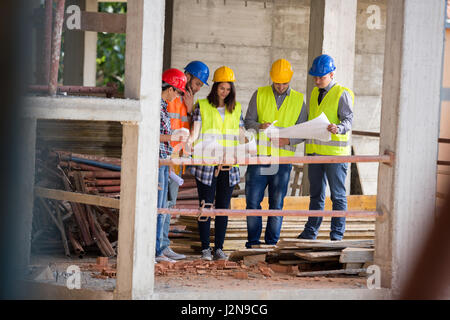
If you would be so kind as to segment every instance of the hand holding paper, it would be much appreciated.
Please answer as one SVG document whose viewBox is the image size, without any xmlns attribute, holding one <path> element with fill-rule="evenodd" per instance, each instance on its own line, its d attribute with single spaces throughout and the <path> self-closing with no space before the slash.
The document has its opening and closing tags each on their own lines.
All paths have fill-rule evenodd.
<svg viewBox="0 0 450 320">
<path fill-rule="evenodd" d="M 300 124 L 285 128 L 281 128 L 275 127 L 273 124 L 268 128 L 263 132 L 270 138 L 279 138 L 302 139 L 315 139 L 323 141 L 331 141 L 331 133 L 327 130 L 330 123 L 328 119 L 324 113 L 321 113 L 321 115 L 314 119 Z"/>
</svg>

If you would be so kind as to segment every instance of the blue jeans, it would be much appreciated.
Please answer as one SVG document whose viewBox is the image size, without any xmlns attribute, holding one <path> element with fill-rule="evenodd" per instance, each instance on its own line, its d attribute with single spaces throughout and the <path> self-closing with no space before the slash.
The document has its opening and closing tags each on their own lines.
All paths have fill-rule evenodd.
<svg viewBox="0 0 450 320">
<path fill-rule="evenodd" d="M 261 209 L 261 205 L 266 187 L 268 187 L 269 203 L 269 210 L 282 210 L 289 183 L 290 173 L 292 168 L 292 164 L 280 164 L 276 173 L 268 175 L 264 172 L 270 165 L 249 165 L 246 172 L 245 180 L 246 184 L 245 188 L 246 200 L 246 209 Z M 260 240 L 262 229 L 262 216 L 248 216 L 247 221 L 248 241 L 245 245 L 248 249 L 253 245 L 260 244 Z M 264 239 L 266 244 L 276 244 L 279 240 L 283 218 L 282 216 L 272 216 L 268 217 Z"/>
<path fill-rule="evenodd" d="M 162 189 L 158 191 L 158 208 L 167 208 L 168 181 L 169 179 L 169 166 L 162 166 L 159 168 L 158 179 L 158 186 Z M 163 247 L 163 240 L 164 228 L 168 228 L 170 224 L 170 214 L 158 214 L 157 217 L 156 242 L 156 256 L 162 255 L 162 250 L 166 247 Z"/>
<path fill-rule="evenodd" d="M 310 201 L 309 210 L 324 210 L 326 193 L 326 183 L 329 182 L 333 210 L 347 210 L 347 203 L 345 183 L 348 167 L 348 163 L 340 163 L 336 164 L 308 164 L 308 174 L 310 186 Z M 298 238 L 307 239 L 316 239 L 323 217 L 309 217 L 304 229 Z M 345 217 L 332 217 L 331 222 L 330 240 L 342 240 L 344 235 L 346 222 Z"/>
<path fill-rule="evenodd" d="M 175 206 L 179 188 L 179 186 L 176 182 L 169 178 L 168 179 L 168 185 L 166 195 L 166 203 L 165 208 L 172 208 Z M 167 213 L 163 222 L 163 229 L 162 236 L 160 240 L 160 244 L 161 252 L 166 248 L 170 246 L 169 233 L 170 229 L 170 225 L 171 215 Z"/>
</svg>

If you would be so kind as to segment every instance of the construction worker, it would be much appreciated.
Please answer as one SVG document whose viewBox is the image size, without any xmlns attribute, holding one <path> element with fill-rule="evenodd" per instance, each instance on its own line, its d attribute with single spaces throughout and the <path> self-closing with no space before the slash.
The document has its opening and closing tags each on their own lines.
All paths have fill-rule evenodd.
<svg viewBox="0 0 450 320">
<path fill-rule="evenodd" d="M 172 131 L 183 128 L 190 129 L 190 118 L 192 115 L 193 103 L 194 95 L 201 89 L 204 84 L 208 86 L 209 68 L 202 61 L 192 61 L 184 68 L 187 81 L 185 88 L 185 95 L 177 98 L 170 102 L 168 102 L 167 109 L 170 117 L 171 127 Z M 170 225 L 170 215 L 165 221 L 161 246 L 164 256 L 174 260 L 186 259 L 185 255 L 174 252 L 170 247 L 169 233 Z M 177 182 L 169 178 L 168 193 L 168 208 L 174 208 L 178 194 L 179 186 Z M 177 154 L 181 151 L 183 144 L 178 141 L 172 141 L 173 152 Z M 182 172 L 180 166 L 174 166 L 175 172 L 177 175 L 181 176 Z"/>
<path fill-rule="evenodd" d="M 318 117 L 323 112 L 331 123 L 328 127 L 328 131 L 332 133 L 332 140 L 328 142 L 313 140 L 306 140 L 306 155 L 313 155 L 344 156 L 350 155 L 349 133 L 352 127 L 353 115 L 354 93 L 349 89 L 338 84 L 334 78 L 336 68 L 333 58 L 324 54 L 315 59 L 309 73 L 313 77 L 316 86 L 312 91 L 311 95 L 308 120 Z M 332 163 L 328 164 L 308 164 L 308 175 L 310 186 L 310 210 L 324 210 L 326 186 L 327 179 L 330 189 L 333 210 L 347 210 L 347 204 L 345 182 L 349 163 Z M 298 238 L 307 239 L 316 239 L 323 217 L 309 217 L 303 231 Z M 331 240 L 342 240 L 345 229 L 345 217 L 332 217 L 331 222 L 331 231 L 330 236 Z"/>
<path fill-rule="evenodd" d="M 257 135 L 257 156 L 275 156 L 280 157 L 291 156 L 295 155 L 295 145 L 304 140 L 283 138 L 270 140 L 262 131 L 276 121 L 276 127 L 289 127 L 307 121 L 307 111 L 305 107 L 304 95 L 292 89 L 289 85 L 293 75 L 292 65 L 286 60 L 281 58 L 273 63 L 270 74 L 273 85 L 259 88 L 253 95 L 249 103 L 245 119 L 245 126 L 247 130 L 253 130 Z M 287 191 L 292 164 L 281 164 L 277 166 L 261 165 L 249 165 L 246 172 L 245 181 L 246 209 L 261 209 L 261 203 L 264 197 L 265 190 L 268 186 L 269 210 L 282 210 L 285 196 Z M 247 249 L 259 244 L 262 230 L 262 216 L 247 216 L 247 222 L 248 240 L 246 244 Z M 266 244 L 272 245 L 278 243 L 282 224 L 283 216 L 268 217 L 264 240 Z"/>
<path fill-rule="evenodd" d="M 193 121 L 193 129 L 187 143 L 187 149 L 191 149 L 192 144 L 197 145 L 206 140 L 215 140 L 219 146 L 232 147 L 237 146 L 244 135 L 244 123 L 240 103 L 235 100 L 236 91 L 234 83 L 235 77 L 233 70 L 223 65 L 215 71 L 213 79 L 214 83 L 209 94 L 206 99 L 199 100 L 194 108 Z M 208 165 L 193 166 L 191 170 L 196 179 L 200 206 L 203 200 L 206 204 L 214 204 L 216 209 L 229 209 L 232 193 L 235 186 L 240 180 L 240 174 L 238 165 L 227 167 Z M 226 260 L 227 256 L 223 251 L 223 247 L 228 220 L 228 216 L 215 216 L 215 245 L 213 254 L 210 245 L 210 218 L 198 222 L 200 236 L 202 248 L 202 260 Z M 208 155 L 202 154 L 198 156 L 207 159 Z M 193 158 L 197 157 L 195 152 Z"/>
<path fill-rule="evenodd" d="M 187 79 L 185 75 L 181 70 L 175 69 L 167 69 L 162 76 L 162 89 L 160 111 L 160 134 L 170 135 L 172 132 L 170 124 L 170 118 L 167 109 L 167 101 L 171 102 L 176 98 L 184 95 Z M 168 258 L 163 254 L 161 245 L 162 243 L 163 228 L 168 220 L 170 224 L 170 214 L 158 214 L 157 217 L 156 244 L 156 256 L 155 261 L 158 262 L 164 261 L 175 262 L 175 260 Z M 158 183 L 158 208 L 167 208 L 167 199 L 169 172 L 169 166 L 159 166 Z M 170 157 L 173 149 L 169 142 L 161 142 L 159 150 L 159 159 L 166 159 Z"/>
</svg>

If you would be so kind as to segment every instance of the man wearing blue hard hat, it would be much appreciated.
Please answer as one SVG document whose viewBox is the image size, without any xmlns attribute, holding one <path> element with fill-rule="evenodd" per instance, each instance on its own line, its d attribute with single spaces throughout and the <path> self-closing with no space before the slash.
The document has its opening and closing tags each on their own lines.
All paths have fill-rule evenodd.
<svg viewBox="0 0 450 320">
<path fill-rule="evenodd" d="M 351 90 L 338 84 L 335 79 L 335 72 L 336 68 L 333 58 L 324 54 L 315 59 L 309 73 L 313 77 L 316 86 L 311 92 L 308 120 L 316 118 L 323 112 L 331 123 L 328 127 L 332 140 L 327 142 L 312 139 L 305 142 L 307 155 L 316 156 L 345 156 L 350 155 L 349 133 L 352 127 L 353 116 L 354 94 Z M 348 163 L 332 163 L 328 164 L 308 164 L 308 175 L 310 186 L 310 210 L 324 210 L 327 180 L 331 191 L 332 210 L 347 210 L 347 203 L 345 182 L 348 169 Z M 302 239 L 316 239 L 323 217 L 309 217 L 303 231 L 298 237 Z M 331 240 L 342 240 L 345 230 L 345 217 L 333 217 L 331 221 L 331 231 L 330 236 Z"/>
<path fill-rule="evenodd" d="M 190 130 L 190 118 L 192 115 L 195 94 L 205 85 L 208 85 L 209 69 L 206 64 L 200 61 L 192 61 L 186 65 L 184 69 L 187 80 L 185 87 L 185 94 L 168 103 L 167 109 L 169 114 L 172 131 L 184 128 Z M 170 247 L 170 241 L 168 236 L 170 225 L 170 216 L 169 214 L 164 222 L 164 226 L 161 243 L 162 253 L 168 260 L 177 260 L 186 259 L 185 255 L 174 252 Z M 167 199 L 168 197 L 168 209 L 175 206 L 179 188 L 178 184 L 174 179 L 169 179 Z M 175 154 L 179 153 L 182 145 L 177 141 L 172 141 L 171 144 Z M 179 166 L 172 166 L 175 174 L 181 176 L 183 169 Z"/>
</svg>

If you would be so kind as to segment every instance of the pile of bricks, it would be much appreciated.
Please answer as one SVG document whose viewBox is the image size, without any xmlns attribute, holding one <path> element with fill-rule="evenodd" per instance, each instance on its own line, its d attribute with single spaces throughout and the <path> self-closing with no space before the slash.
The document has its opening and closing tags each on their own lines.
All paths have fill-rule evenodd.
<svg viewBox="0 0 450 320">
<path fill-rule="evenodd" d="M 81 270 L 86 271 L 92 271 L 94 272 L 90 275 L 94 278 L 101 279 L 116 278 L 117 273 L 116 268 L 117 268 L 116 264 L 110 265 L 109 265 L 107 257 L 98 257 L 96 263 L 97 264 L 89 264 L 86 266 L 81 267 Z"/>
<path fill-rule="evenodd" d="M 181 275 L 185 276 L 189 274 L 194 275 L 224 276 L 228 276 L 244 280 L 249 279 L 249 275 L 255 277 L 261 276 L 267 278 L 273 277 L 277 273 L 292 274 L 296 274 L 298 270 L 297 266 L 291 266 L 275 264 L 269 264 L 265 262 L 259 262 L 256 264 L 249 266 L 242 262 L 240 263 L 222 260 L 214 261 L 195 260 L 193 261 L 180 261 L 175 263 L 161 262 L 155 265 L 155 276 L 174 276 Z"/>
</svg>

